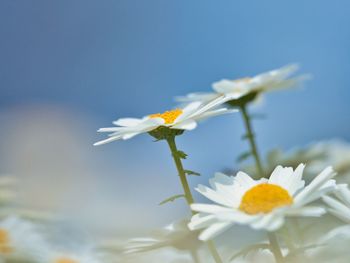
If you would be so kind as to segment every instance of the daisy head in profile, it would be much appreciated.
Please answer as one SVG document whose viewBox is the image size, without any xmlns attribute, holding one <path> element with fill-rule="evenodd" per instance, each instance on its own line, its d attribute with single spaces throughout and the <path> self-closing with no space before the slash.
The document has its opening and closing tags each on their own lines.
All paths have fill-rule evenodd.
<svg viewBox="0 0 350 263">
<path fill-rule="evenodd" d="M 203 195 L 214 202 L 216 204 L 192 204 L 190 208 L 198 213 L 193 216 L 189 225 L 190 230 L 204 229 L 198 237 L 202 240 L 209 240 L 227 229 L 234 224 L 244 224 L 248 225 L 254 229 L 258 229 L 270 231 L 277 231 L 284 223 L 285 217 L 318 217 L 322 215 L 326 212 L 325 208 L 318 205 L 308 205 L 312 202 L 318 199 L 323 195 L 335 190 L 336 186 L 335 181 L 331 179 L 336 175 L 331 167 L 326 168 L 318 175 L 306 186 L 304 180 L 302 180 L 303 171 L 305 166 L 301 164 L 294 170 L 290 167 L 277 166 L 268 179 L 253 180 L 249 175 L 239 171 L 236 176 L 228 176 L 218 172 L 210 182 L 211 188 L 200 184 L 196 190 Z"/>
<path fill-rule="evenodd" d="M 36 226 L 30 222 L 16 217 L 8 217 L 0 221 L 0 259 L 7 260 L 12 260 L 20 262 L 36 262 L 36 260 L 41 254 L 45 253 L 47 248 L 46 243 L 42 237 L 37 231 Z"/>
<path fill-rule="evenodd" d="M 227 102 L 233 106 L 237 106 L 252 101 L 260 95 L 265 92 L 287 88 L 291 87 L 296 85 L 306 78 L 306 76 L 291 77 L 297 71 L 298 67 L 296 64 L 291 64 L 278 69 L 273 70 L 251 77 L 247 77 L 233 80 L 229 79 L 223 79 L 212 84 L 213 92 L 207 92 L 191 93 L 186 96 L 176 98 L 177 101 L 186 103 L 194 101 L 206 102 L 223 94 L 226 94 Z"/>
<path fill-rule="evenodd" d="M 102 145 L 113 141 L 122 139 L 124 140 L 129 139 L 137 135 L 144 133 L 151 133 L 152 136 L 161 138 L 164 133 L 171 133 L 173 132 L 177 135 L 181 134 L 184 130 L 191 130 L 196 128 L 199 121 L 215 116 L 231 112 L 234 112 L 225 108 L 217 108 L 226 100 L 225 96 L 221 96 L 206 103 L 194 102 L 187 105 L 186 107 L 174 109 L 163 113 L 150 114 L 142 118 L 125 118 L 119 119 L 113 122 L 116 127 L 102 128 L 97 131 L 110 133 L 107 139 L 95 143 L 94 145 Z"/>
</svg>

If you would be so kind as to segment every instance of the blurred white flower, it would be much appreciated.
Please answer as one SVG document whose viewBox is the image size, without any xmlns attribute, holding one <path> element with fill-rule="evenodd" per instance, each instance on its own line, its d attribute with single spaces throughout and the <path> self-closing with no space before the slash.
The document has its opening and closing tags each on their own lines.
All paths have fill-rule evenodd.
<svg viewBox="0 0 350 263">
<path fill-rule="evenodd" d="M 151 114 L 140 119 L 134 118 L 122 118 L 112 123 L 118 127 L 102 128 L 97 131 L 100 132 L 111 132 L 108 139 L 97 142 L 93 145 L 100 145 L 121 139 L 129 139 L 139 134 L 149 132 L 154 130 L 161 126 L 167 127 L 171 129 L 184 130 L 191 130 L 196 128 L 197 122 L 211 117 L 227 113 L 234 112 L 233 110 L 229 110 L 225 108 L 221 108 L 217 109 L 217 107 L 224 103 L 226 96 L 221 96 L 204 104 L 196 102 L 191 103 L 182 109 L 176 109 L 162 113 Z"/>
<path fill-rule="evenodd" d="M 324 167 L 328 166 L 332 166 L 337 175 L 337 181 L 340 182 L 350 183 L 350 144 L 344 140 L 336 139 L 332 139 L 330 140 L 311 143 L 303 147 L 296 147 L 287 151 L 283 151 L 280 149 L 274 149 L 268 152 L 265 159 L 264 169 L 267 175 L 270 174 L 277 165 L 288 166 L 296 168 L 301 163 L 306 163 L 307 165 L 304 172 L 304 178 L 307 182 L 323 170 Z M 257 176 L 256 167 L 255 165 L 244 165 L 241 169 L 253 176 Z"/>
<path fill-rule="evenodd" d="M 329 212 L 340 219 L 346 222 L 346 223 L 350 223 L 350 191 L 347 185 L 345 184 L 340 184 L 342 185 L 337 185 L 337 189 L 334 193 L 337 198 L 329 197 L 331 196 L 326 196 L 322 197 L 323 201 L 329 206 Z"/>
<path fill-rule="evenodd" d="M 193 216 L 189 225 L 190 230 L 205 229 L 198 237 L 202 240 L 208 240 L 219 234 L 235 224 L 246 224 L 255 229 L 265 229 L 269 231 L 275 231 L 283 225 L 285 216 L 299 217 L 317 217 L 322 215 L 327 211 L 319 206 L 306 206 L 310 203 L 318 199 L 323 195 L 332 191 L 336 188 L 335 180 L 331 180 L 335 175 L 333 169 L 329 167 L 323 170 L 309 185 L 305 186 L 305 182 L 302 180 L 304 165 L 300 164 L 295 171 L 291 167 L 285 168 L 278 166 L 272 173 L 269 179 L 254 180 L 248 175 L 239 171 L 235 177 L 231 177 L 221 173 L 217 173 L 215 177 L 209 181 L 212 189 L 199 184 L 197 191 L 217 204 L 195 204 L 191 205 L 192 210 L 200 212 Z"/>
<path fill-rule="evenodd" d="M 21 260 L 37 262 L 37 258 L 46 252 L 47 246 L 44 240 L 38 233 L 35 225 L 27 221 L 25 221 L 16 217 L 8 217 L 0 222 L 0 258 L 7 260 Z"/>
<path fill-rule="evenodd" d="M 202 242 L 198 240 L 198 232 L 194 231 L 190 231 L 187 225 L 189 220 L 182 220 L 177 222 L 172 223 L 161 229 L 154 231 L 150 236 L 141 238 L 137 238 L 131 239 L 125 247 L 125 253 L 129 254 L 134 253 L 144 252 L 166 247 L 170 247 L 175 248 L 179 250 L 197 250 L 202 244 Z"/>
<path fill-rule="evenodd" d="M 191 93 L 186 96 L 182 97 L 177 97 L 176 100 L 180 102 L 191 102 L 195 101 L 206 102 L 215 98 L 223 94 L 227 95 L 227 100 L 237 100 L 245 96 L 253 94 L 258 95 L 264 92 L 290 87 L 298 84 L 301 80 L 305 79 L 305 76 L 289 78 L 298 69 L 298 65 L 293 64 L 281 68 L 270 71 L 251 77 L 243 78 L 234 80 L 224 79 L 214 83 L 212 85 L 214 92 Z"/>
<path fill-rule="evenodd" d="M 337 139 L 332 140 L 319 142 L 312 145 L 308 148 L 309 155 L 318 155 L 321 157 L 311 162 L 309 168 L 311 172 L 319 172 L 322 168 L 322 166 L 332 165 L 334 169 L 338 175 L 337 180 L 348 183 L 350 179 L 350 144 L 345 141 Z"/>
</svg>

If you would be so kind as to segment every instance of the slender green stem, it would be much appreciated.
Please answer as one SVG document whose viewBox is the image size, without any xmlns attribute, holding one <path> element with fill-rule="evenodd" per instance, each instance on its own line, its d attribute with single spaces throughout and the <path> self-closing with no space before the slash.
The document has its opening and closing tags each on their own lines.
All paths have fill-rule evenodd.
<svg viewBox="0 0 350 263">
<path fill-rule="evenodd" d="M 277 238 L 275 234 L 271 232 L 268 232 L 268 236 L 271 248 L 271 250 L 275 258 L 276 262 L 276 263 L 280 263 L 283 262 L 283 256 L 279 245 L 278 242 Z"/>
<path fill-rule="evenodd" d="M 256 163 L 257 171 L 260 177 L 264 177 L 264 172 L 257 148 L 254 135 L 251 124 L 251 121 L 245 105 L 243 105 L 240 107 L 246 130 L 246 136 L 249 141 L 251 149 L 251 154 L 252 154 L 254 158 Z"/>
<path fill-rule="evenodd" d="M 180 179 L 183 188 L 186 201 L 189 206 L 194 202 L 194 200 L 187 181 L 186 173 L 183 167 L 181 159 L 178 153 L 178 149 L 177 149 L 175 140 L 175 136 L 174 136 L 166 138 L 173 157 Z M 216 263 L 223 263 L 222 259 L 221 259 L 213 242 L 212 241 L 208 241 L 207 243 L 209 250 L 212 255 L 212 256 Z M 193 212 L 192 210 L 192 214 L 196 214 Z"/>
<path fill-rule="evenodd" d="M 168 138 L 167 141 L 173 157 L 178 173 L 183 188 L 186 201 L 189 206 L 194 202 L 194 200 L 190 190 L 189 185 L 187 181 L 186 174 L 182 164 L 180 156 L 179 157 L 177 146 L 176 148 L 175 136 Z"/>
<path fill-rule="evenodd" d="M 199 254 L 198 256 L 198 251 L 196 249 L 192 249 L 191 251 L 190 249 L 190 252 L 192 259 L 194 263 L 200 263 Z"/>
</svg>

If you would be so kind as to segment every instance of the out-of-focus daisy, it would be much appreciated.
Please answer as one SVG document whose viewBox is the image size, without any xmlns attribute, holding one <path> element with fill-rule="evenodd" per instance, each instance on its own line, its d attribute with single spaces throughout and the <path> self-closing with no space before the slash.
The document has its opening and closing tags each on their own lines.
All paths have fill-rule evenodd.
<svg viewBox="0 0 350 263">
<path fill-rule="evenodd" d="M 306 163 L 307 166 L 304 172 L 304 177 L 307 181 L 313 178 L 313 176 L 323 170 L 324 167 L 332 165 L 333 169 L 337 172 L 337 181 L 346 183 L 350 182 L 350 144 L 344 140 L 336 139 L 331 139 L 331 140 L 315 142 L 309 144 L 303 147 L 294 148 L 288 151 L 284 151 L 277 149 L 270 151 L 267 155 L 265 165 L 265 171 L 267 175 L 278 165 L 289 166 L 296 168 L 299 163 Z M 243 170 L 252 175 L 256 174 L 256 168 L 253 166 L 243 166 Z"/>
<path fill-rule="evenodd" d="M 316 155 L 317 154 L 323 158 L 319 158 L 311 163 L 309 169 L 313 172 L 317 172 L 321 170 L 322 165 L 329 165 L 331 164 L 338 175 L 336 180 L 343 182 L 348 183 L 350 179 L 350 144 L 345 141 L 337 139 L 327 141 L 323 141 L 310 145 L 308 148 L 309 155 L 310 154 Z"/>
<path fill-rule="evenodd" d="M 38 233 L 35 228 L 37 228 L 31 223 L 23 220 L 16 217 L 9 217 L 5 219 L 0 221 L 0 258 L 7 260 L 23 260 L 20 262 L 36 262 L 37 258 L 46 251 L 47 246 L 42 237 Z"/>
<path fill-rule="evenodd" d="M 197 101 L 206 102 L 223 94 L 227 95 L 227 99 L 231 101 L 239 100 L 249 96 L 249 101 L 255 99 L 257 95 L 259 95 L 264 92 L 276 90 L 291 87 L 297 84 L 302 80 L 305 79 L 305 76 L 294 77 L 290 78 L 291 75 L 297 71 L 298 66 L 294 64 L 260 74 L 253 77 L 248 77 L 234 80 L 224 79 L 214 83 L 212 85 L 214 92 L 191 93 L 183 97 L 177 97 L 176 100 L 180 102 L 188 102 Z"/>
<path fill-rule="evenodd" d="M 329 208 L 329 212 L 340 219 L 348 223 L 350 223 L 350 191 L 347 185 L 345 184 L 340 184 L 342 185 L 337 185 L 337 189 L 334 193 L 336 197 L 336 198 L 328 196 L 325 196 L 322 198 L 325 203 L 328 204 Z"/>
<path fill-rule="evenodd" d="M 322 215 L 327 211 L 319 206 L 308 206 L 308 204 L 318 199 L 324 194 L 334 190 L 336 187 L 335 181 L 330 179 L 335 176 L 333 169 L 329 167 L 323 170 L 309 185 L 305 186 L 305 182 L 302 179 L 304 165 L 300 164 L 294 171 L 291 167 L 284 168 L 281 166 L 277 166 L 268 179 L 253 180 L 250 176 L 242 172 L 238 172 L 236 176 L 232 177 L 219 173 L 210 181 L 211 189 L 200 184 L 196 190 L 217 204 L 192 204 L 191 209 L 200 213 L 193 216 L 189 224 L 189 228 L 193 230 L 204 229 L 198 237 L 202 240 L 207 240 L 212 238 L 225 230 L 234 224 L 246 224 L 255 229 L 264 229 L 268 231 L 274 231 L 280 228 L 283 224 L 286 216 L 317 217 Z"/>
<path fill-rule="evenodd" d="M 128 243 L 125 248 L 125 253 L 129 254 L 134 253 L 145 252 L 158 249 L 160 248 L 169 247 L 175 248 L 179 250 L 185 250 L 189 251 L 198 249 L 202 242 L 198 240 L 198 231 L 190 231 L 187 225 L 189 220 L 181 220 L 181 221 L 173 223 L 161 229 L 157 230 L 152 234 L 148 237 L 131 239 Z"/>
<path fill-rule="evenodd" d="M 306 163 L 307 165 L 304 172 L 304 179 L 311 177 L 320 172 L 326 166 L 332 164 L 328 162 L 325 165 L 322 161 L 325 157 L 325 153 L 321 151 L 314 151 L 313 148 L 314 144 L 310 144 L 305 147 L 296 148 L 286 151 L 279 149 L 274 149 L 268 152 L 265 159 L 264 165 L 264 171 L 266 176 L 270 175 L 275 168 L 278 165 L 296 168 L 300 163 Z M 243 165 L 241 170 L 245 171 L 254 178 L 258 177 L 257 176 L 256 164 L 251 164 L 247 165 Z M 313 168 L 317 163 L 317 169 Z M 323 163 L 322 169 L 321 167 L 321 163 Z M 333 167 L 337 173 L 337 171 L 334 166 Z M 339 172 L 338 177 L 339 179 Z"/>
<path fill-rule="evenodd" d="M 182 109 L 179 108 L 161 113 L 151 114 L 140 119 L 134 118 L 122 118 L 112 123 L 118 127 L 102 128 L 97 131 L 100 132 L 109 132 L 109 138 L 96 143 L 93 145 L 100 145 L 121 139 L 129 139 L 139 134 L 150 132 L 160 127 L 167 127 L 171 129 L 182 130 L 191 130 L 196 128 L 197 122 L 211 117 L 231 112 L 234 112 L 225 108 L 216 109 L 219 105 L 223 104 L 226 99 L 226 96 L 221 96 L 204 104 L 197 102 L 191 103 Z"/>
</svg>

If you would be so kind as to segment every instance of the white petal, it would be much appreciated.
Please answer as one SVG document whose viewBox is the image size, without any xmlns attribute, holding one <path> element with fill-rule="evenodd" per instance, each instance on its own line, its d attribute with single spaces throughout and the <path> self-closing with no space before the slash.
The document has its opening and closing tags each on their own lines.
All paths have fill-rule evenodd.
<svg viewBox="0 0 350 263">
<path fill-rule="evenodd" d="M 292 167 L 287 167 L 283 168 L 282 166 L 277 166 L 270 176 L 269 181 L 270 184 L 275 184 L 280 186 L 288 191 L 291 196 L 293 196 L 300 188 L 304 187 L 305 182 L 302 180 L 302 176 L 305 165 L 304 164 L 300 164 L 296 169 L 294 172 Z"/>
<path fill-rule="evenodd" d="M 322 207 L 318 207 L 314 206 L 315 207 L 309 206 L 305 207 L 303 207 L 294 209 L 292 208 L 286 211 L 286 213 L 290 216 L 297 216 L 314 217 L 318 217 L 326 213 L 326 209 Z"/>
<path fill-rule="evenodd" d="M 228 207 L 232 207 L 233 208 L 236 204 L 237 199 L 233 194 L 232 196 L 222 193 L 215 191 L 203 185 L 198 185 L 198 186 L 196 189 L 197 191 L 206 197 L 214 202 Z"/>
<path fill-rule="evenodd" d="M 206 229 L 199 235 L 199 239 L 203 241 L 207 241 L 220 234 L 230 227 L 233 224 L 230 222 L 219 222 L 212 225 Z"/>
<path fill-rule="evenodd" d="M 140 134 L 140 132 L 135 132 L 133 133 L 128 133 L 122 136 L 122 139 L 125 140 L 133 138 L 135 136 Z"/>
<path fill-rule="evenodd" d="M 219 96 L 219 97 L 207 103 L 203 104 L 188 117 L 193 118 L 197 118 L 204 113 L 210 110 L 218 107 L 218 106 L 223 104 L 227 102 L 227 97 L 225 96 Z"/>
<path fill-rule="evenodd" d="M 195 230 L 207 227 L 213 223 L 218 221 L 217 220 L 215 216 L 216 215 L 206 215 L 199 213 L 197 214 L 196 214 L 192 217 L 190 222 L 188 224 L 189 229 L 191 230 Z"/>
<path fill-rule="evenodd" d="M 215 215 L 218 220 L 223 221 L 230 221 L 239 224 L 249 224 L 253 222 L 256 222 L 262 216 L 258 215 L 251 215 L 241 212 L 237 210 L 236 211 L 232 209 L 232 211 L 222 212 L 218 213 Z"/>
<path fill-rule="evenodd" d="M 196 101 L 187 105 L 182 111 L 183 111 L 181 115 L 179 115 L 175 122 L 179 122 L 183 121 L 187 119 L 197 110 L 199 109 L 202 104 L 201 102 Z"/>
<path fill-rule="evenodd" d="M 349 224 L 350 222 L 350 217 L 344 213 L 339 211 L 335 209 L 328 209 L 329 213 L 330 213 L 336 217 Z"/>
<path fill-rule="evenodd" d="M 126 128 L 122 127 L 108 127 L 104 128 L 101 128 L 96 131 L 98 132 L 117 132 L 122 131 Z"/>
<path fill-rule="evenodd" d="M 230 211 L 230 209 L 228 208 L 216 205 L 208 204 L 191 204 L 191 206 L 190 206 L 193 211 L 205 213 L 216 213 Z"/>
<path fill-rule="evenodd" d="M 97 146 L 109 143 L 113 141 L 118 140 L 122 138 L 121 136 L 117 136 L 113 137 L 103 140 L 97 142 L 92 145 Z"/>
<path fill-rule="evenodd" d="M 229 109 L 224 108 L 220 108 L 220 109 L 209 111 L 202 114 L 199 117 L 195 118 L 197 121 L 202 120 L 213 117 L 225 114 L 234 113 L 238 112 L 238 110 L 234 109 L 229 110 Z"/>
<path fill-rule="evenodd" d="M 196 93 L 191 93 L 185 96 L 183 96 L 175 97 L 175 100 L 179 102 L 198 102 L 205 103 L 211 100 L 216 98 L 218 95 L 217 93 L 211 92 L 200 92 Z"/>
<path fill-rule="evenodd" d="M 196 128 L 197 126 L 197 125 L 196 121 L 191 120 L 188 120 L 181 122 L 174 124 L 176 125 L 171 125 L 171 128 L 176 129 L 188 130 L 192 130 Z"/>
<path fill-rule="evenodd" d="M 140 124 L 143 120 L 144 119 L 132 118 L 122 118 L 120 119 L 119 119 L 113 122 L 114 125 L 127 127 L 130 126 L 134 126 Z"/>
<path fill-rule="evenodd" d="M 345 184 L 341 184 L 343 185 L 337 185 L 337 191 L 335 192 L 336 196 L 342 200 L 346 205 L 350 207 L 350 191 L 347 185 Z"/>
<path fill-rule="evenodd" d="M 342 214 L 342 218 L 346 218 L 350 219 L 350 208 L 349 208 L 342 203 L 333 198 L 332 198 L 328 196 L 325 196 L 321 199 L 332 208 L 337 211 L 338 211 L 338 213 Z"/>
<path fill-rule="evenodd" d="M 310 195 L 315 191 L 322 187 L 328 180 L 335 176 L 335 172 L 333 171 L 332 167 L 327 167 L 327 168 L 323 170 L 320 174 L 313 179 L 311 183 L 298 193 L 294 199 L 295 204 L 296 203 L 305 204 L 308 197 Z"/>
</svg>

